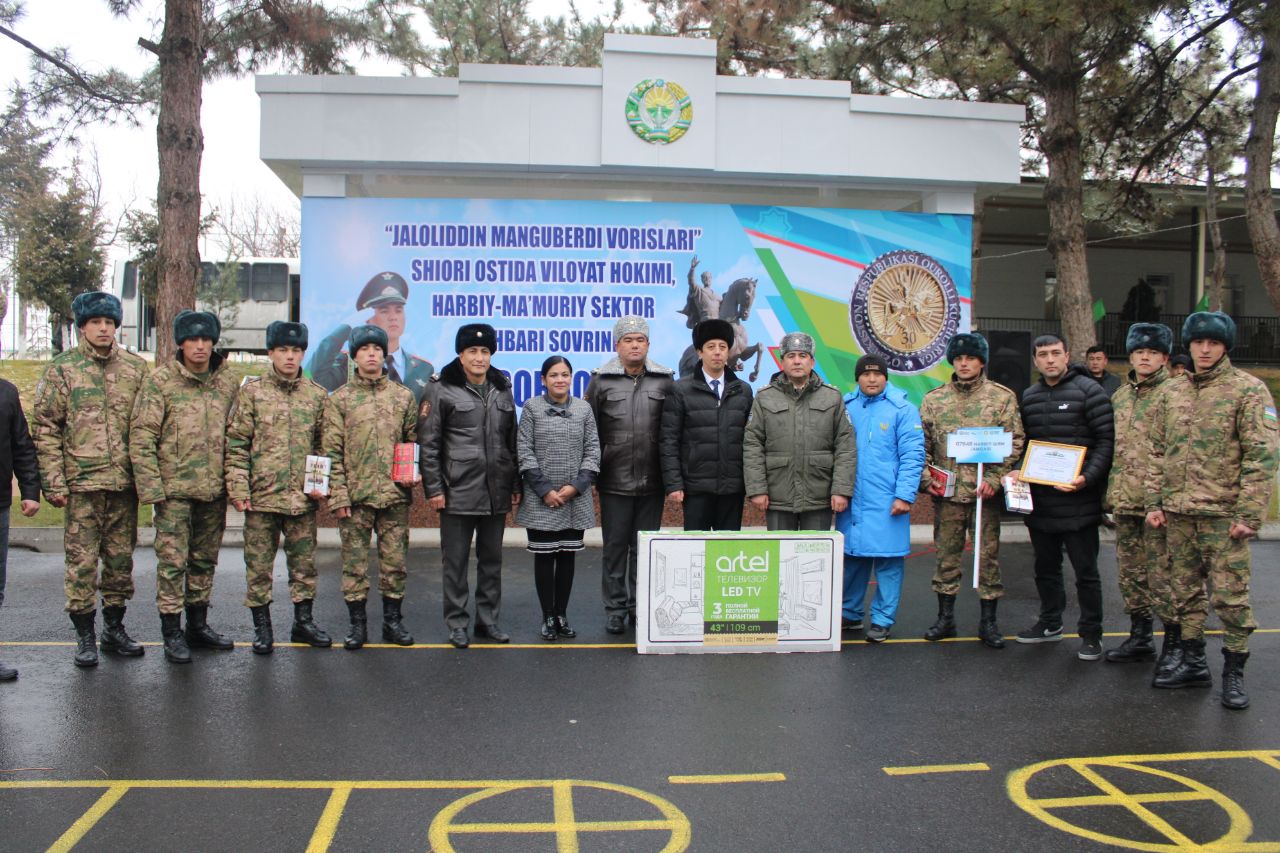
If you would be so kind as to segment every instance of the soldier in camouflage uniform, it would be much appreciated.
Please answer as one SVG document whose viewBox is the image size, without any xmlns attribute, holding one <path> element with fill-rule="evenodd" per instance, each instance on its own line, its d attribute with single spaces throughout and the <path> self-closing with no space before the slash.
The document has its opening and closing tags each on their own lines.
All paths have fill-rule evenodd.
<svg viewBox="0 0 1280 853">
<path fill-rule="evenodd" d="M 76 347 L 53 360 L 38 385 L 34 409 L 34 432 L 44 492 L 51 505 L 66 509 L 64 531 L 66 609 L 77 632 L 76 666 L 91 667 L 99 664 L 94 635 L 96 598 L 101 594 L 104 626 L 101 638 L 101 650 L 129 657 L 142 656 L 144 648 L 130 637 L 122 624 L 127 602 L 133 596 L 133 550 L 136 545 L 138 503 L 128 451 L 129 416 L 148 369 L 145 360 L 118 347 L 114 336 L 122 316 L 120 301 L 111 294 L 95 291 L 78 295 L 71 305 L 80 337 Z"/>
<path fill-rule="evenodd" d="M 929 392 L 923 399 L 920 414 L 925 436 L 926 466 L 921 476 L 921 490 L 934 496 L 934 538 L 939 557 L 931 585 L 939 600 L 938 620 L 923 634 L 926 640 L 935 641 L 956 636 L 954 609 L 962 575 L 961 563 L 967 536 L 974 527 L 977 499 L 984 499 L 979 570 L 980 621 L 978 634 L 986 646 L 1000 649 L 1006 645 L 997 623 L 997 607 L 1003 591 L 998 561 L 1000 530 L 1000 505 L 995 499 L 1002 487 L 1001 481 L 1021 455 L 1025 438 L 1016 395 L 1011 390 L 989 379 L 984 373 L 990 350 L 984 337 L 975 333 L 960 333 L 948 343 L 946 357 L 955 370 L 952 381 Z M 999 464 L 984 466 L 982 484 L 976 483 L 977 465 L 957 463 L 947 455 L 947 436 L 961 427 L 999 427 L 1012 434 L 1012 452 Z M 955 473 L 955 493 L 944 498 L 932 483 L 929 465 Z"/>
<path fill-rule="evenodd" d="M 1182 627 L 1182 659 L 1172 671 L 1157 674 L 1152 684 L 1161 688 L 1206 687 L 1212 683 L 1205 656 L 1204 626 L 1210 602 L 1224 627 L 1222 705 L 1241 710 L 1250 704 L 1242 682 L 1250 634 L 1256 627 L 1249 601 L 1251 563 L 1248 542 L 1261 528 L 1277 466 L 1277 412 L 1269 390 L 1260 380 L 1232 366 L 1228 354 L 1235 341 L 1235 323 L 1222 312 L 1197 312 L 1188 317 L 1181 332 L 1195 365 L 1195 373 L 1187 381 L 1171 383 L 1151 412 L 1153 464 L 1147 485 L 1148 524 L 1167 527 L 1174 612 Z"/>
<path fill-rule="evenodd" d="M 270 613 L 274 559 L 283 534 L 294 614 L 290 640 L 321 648 L 331 647 L 332 640 L 313 620 L 312 609 L 316 591 L 314 555 L 316 536 L 316 495 L 303 494 L 306 456 L 319 453 L 323 407 L 327 394 L 321 386 L 302 376 L 301 365 L 308 343 L 306 325 L 275 320 L 266 329 L 266 343 L 271 366 L 262 377 L 248 380 L 241 388 L 227 433 L 226 482 L 228 497 L 237 510 L 244 513 L 244 552 L 246 571 L 246 604 L 251 610 L 255 633 L 252 651 L 268 655 L 273 649 L 273 632 Z"/>
<path fill-rule="evenodd" d="M 233 643 L 207 626 L 207 615 L 215 568 L 225 524 L 226 504 L 224 457 L 227 418 L 238 391 L 236 380 L 213 348 L 221 333 L 219 318 L 208 312 L 181 311 L 174 320 L 174 335 L 178 348 L 174 361 L 156 369 L 143 384 L 131 418 L 129 447 L 139 499 L 155 508 L 157 572 L 157 604 L 161 618 L 166 660 L 181 664 L 191 662 L 190 647 L 230 650 Z M 188 615 L 185 636 L 180 622 L 184 605 Z"/>
<path fill-rule="evenodd" d="M 383 641 L 412 646 L 414 639 L 403 625 L 401 609 L 405 588 L 410 496 L 410 487 L 420 480 L 415 465 L 408 465 L 409 475 L 400 481 L 392 480 L 393 455 L 396 443 L 417 443 L 417 411 L 413 393 L 385 375 L 386 332 L 377 326 L 366 325 L 353 328 L 348 345 L 356 363 L 356 375 L 328 398 L 323 415 L 323 453 L 331 459 L 329 508 L 339 517 L 342 553 L 342 590 L 352 625 L 343 645 L 348 650 L 360 649 L 367 640 L 366 602 L 370 586 L 367 576 L 371 535 L 376 530 L 383 609 Z"/>
<path fill-rule="evenodd" d="M 1159 323 L 1135 323 L 1127 332 L 1126 347 L 1132 368 L 1127 381 L 1112 396 L 1115 425 L 1115 447 L 1104 507 L 1114 514 L 1118 582 L 1131 622 L 1130 636 L 1119 647 L 1106 651 L 1105 660 L 1112 662 L 1146 661 L 1155 659 L 1153 639 L 1153 617 L 1158 616 L 1164 627 L 1164 657 L 1170 656 L 1180 640 L 1180 628 L 1172 612 L 1165 528 L 1146 525 L 1146 480 L 1151 459 L 1149 410 L 1169 379 L 1166 365 L 1172 346 L 1172 330 Z"/>
</svg>

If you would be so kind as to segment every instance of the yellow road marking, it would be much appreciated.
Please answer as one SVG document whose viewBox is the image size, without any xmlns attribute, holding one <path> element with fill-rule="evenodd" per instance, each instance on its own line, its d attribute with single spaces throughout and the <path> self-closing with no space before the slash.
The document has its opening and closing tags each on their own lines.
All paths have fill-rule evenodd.
<svg viewBox="0 0 1280 853">
<path fill-rule="evenodd" d="M 108 786 L 106 792 L 70 827 L 50 846 L 49 853 L 64 853 L 71 850 L 123 796 L 129 789 L 128 784 L 114 784 Z"/>
<path fill-rule="evenodd" d="M 556 840 L 558 853 L 579 853 L 577 834 L 578 826 L 574 815 L 572 783 L 558 782 L 552 788 Z"/>
<path fill-rule="evenodd" d="M 1249 841 L 1254 827 L 1249 815 L 1240 804 L 1224 793 L 1196 779 L 1153 766 L 1162 763 L 1241 759 L 1252 759 L 1280 770 L 1280 750 L 1232 750 L 1139 755 L 1125 755 L 1047 760 L 1021 768 L 1009 774 L 1006 785 L 1008 795 L 1015 805 L 1048 825 L 1066 833 L 1122 848 L 1167 853 L 1188 849 L 1212 849 L 1218 851 L 1251 851 L 1257 853 L 1280 851 L 1280 841 Z M 1146 805 L 1151 804 L 1198 802 L 1211 803 L 1221 809 L 1227 819 L 1227 831 L 1217 839 L 1194 841 Z M 1069 820 L 1055 812 L 1090 808 L 1080 820 L 1088 820 L 1106 807 L 1123 809 L 1166 840 L 1159 842 L 1110 835 Z M 1058 797 L 1032 797 L 1028 789 L 1029 781 L 1039 773 L 1065 767 L 1092 784 L 1099 794 Z M 1179 789 L 1144 793 L 1129 793 L 1103 776 L 1101 770 L 1107 768 L 1146 774 L 1176 785 Z"/>
<path fill-rule="evenodd" d="M 989 771 L 990 767 L 985 763 L 977 763 L 909 766 L 899 767 L 882 767 L 883 772 L 891 776 L 901 776 L 940 773 Z"/>
<path fill-rule="evenodd" d="M 351 786 L 342 786 L 334 788 L 307 846 L 307 853 L 326 853 L 333 840 L 339 822 L 347 804 L 352 790 Z"/>
<path fill-rule="evenodd" d="M 713 774 L 691 775 L 673 775 L 668 777 L 668 783 L 673 784 L 719 784 L 769 782 L 779 782 L 786 781 L 786 776 L 781 773 L 758 773 L 756 774 Z"/>
</svg>

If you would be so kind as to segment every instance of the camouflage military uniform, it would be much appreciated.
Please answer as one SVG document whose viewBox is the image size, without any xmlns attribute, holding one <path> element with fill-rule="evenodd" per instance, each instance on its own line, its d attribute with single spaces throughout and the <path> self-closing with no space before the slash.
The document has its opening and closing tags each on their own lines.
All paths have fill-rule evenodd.
<svg viewBox="0 0 1280 853">
<path fill-rule="evenodd" d="M 1164 510 L 1167 522 L 1173 603 L 1184 641 L 1201 641 L 1210 603 L 1224 626 L 1224 649 L 1233 652 L 1247 652 L 1249 635 L 1256 627 L 1249 601 L 1251 565 L 1248 541 L 1229 538 L 1231 523 L 1238 521 L 1258 531 L 1261 527 L 1276 470 L 1277 433 L 1276 406 L 1262 381 L 1232 366 L 1226 355 L 1214 368 L 1170 385 L 1152 409 L 1152 468 L 1147 483 L 1147 510 Z M 1206 577 L 1213 592 L 1205 592 Z"/>
<path fill-rule="evenodd" d="M 314 501 L 303 493 L 306 455 L 319 453 L 321 424 L 326 391 L 307 378 L 284 379 L 271 367 L 263 377 L 247 381 L 240 390 L 227 432 L 226 484 L 229 501 L 246 500 L 251 504 L 244 521 L 244 551 L 246 571 L 246 606 L 257 607 L 272 603 L 272 576 L 275 556 L 282 533 L 290 583 L 290 599 L 295 603 L 314 599 L 316 588 L 314 557 L 316 522 Z"/>
<path fill-rule="evenodd" d="M 128 451 L 130 412 L 149 368 L 144 360 L 119 348 L 113 341 L 109 354 L 101 356 L 83 339 L 75 349 L 60 355 L 50 364 L 38 386 L 34 408 L 34 434 L 45 496 L 52 498 L 67 497 L 64 531 L 66 611 L 75 614 L 94 610 L 99 592 L 106 607 L 123 607 L 133 594 L 133 550 L 136 545 L 138 503 Z M 97 573 L 100 559 L 102 566 L 101 579 Z"/>
<path fill-rule="evenodd" d="M 410 489 L 395 483 L 391 477 L 394 443 L 417 441 L 417 412 L 413 392 L 383 376 L 370 380 L 358 375 L 329 396 L 324 411 L 322 450 L 331 460 L 329 509 L 351 508 L 352 516 L 339 522 L 342 551 L 342 592 L 346 602 L 366 601 L 370 585 L 367 578 L 368 556 L 372 533 L 377 531 L 381 594 L 386 598 L 401 599 L 405 594 Z"/>
<path fill-rule="evenodd" d="M 988 379 L 984 373 L 971 381 L 956 380 L 926 393 L 920 412 L 925 435 L 926 463 L 956 473 L 955 494 L 949 498 L 934 498 L 935 517 L 934 536 L 938 560 L 931 586 L 935 593 L 954 596 L 958 593 L 963 570 L 961 564 L 966 538 L 975 525 L 977 465 L 957 465 L 947 454 L 947 436 L 960 427 L 1000 427 L 1013 434 L 1012 453 L 1001 464 L 984 466 L 984 481 L 1000 492 L 1002 477 L 1010 471 L 1022 452 L 1024 435 L 1016 397 L 1011 390 Z M 979 597 L 984 600 L 999 599 L 1003 594 L 998 558 L 1000 527 L 1000 502 L 988 498 L 983 507 L 982 541 L 979 568 Z M 930 481 L 927 466 L 922 474 L 921 489 L 927 491 Z"/>
<path fill-rule="evenodd" d="M 1117 390 L 1112 398 L 1115 426 L 1115 447 L 1104 506 L 1114 514 L 1118 579 L 1127 614 L 1141 618 L 1158 617 L 1166 626 L 1174 621 L 1171 597 L 1165 527 L 1155 528 L 1146 524 L 1146 481 L 1152 461 L 1150 412 L 1157 397 L 1166 391 L 1166 382 L 1185 382 L 1184 378 L 1170 379 L 1166 367 L 1161 367 L 1157 372 L 1139 382 L 1131 371 L 1128 381 Z"/>
<path fill-rule="evenodd" d="M 157 604 L 161 614 L 179 614 L 185 606 L 207 606 L 226 517 L 224 454 L 227 417 L 238 391 L 235 379 L 215 353 L 206 374 L 196 375 L 178 360 L 155 370 L 144 382 L 132 414 L 129 448 L 140 501 L 155 506 L 157 573 Z"/>
</svg>

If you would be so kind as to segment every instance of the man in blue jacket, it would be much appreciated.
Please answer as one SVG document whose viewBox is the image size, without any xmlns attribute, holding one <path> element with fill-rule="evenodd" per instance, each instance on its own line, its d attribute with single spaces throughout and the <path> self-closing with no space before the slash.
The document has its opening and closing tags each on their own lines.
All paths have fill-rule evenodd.
<svg viewBox="0 0 1280 853">
<path fill-rule="evenodd" d="M 845 537 L 843 613 L 842 628 L 855 631 L 863 626 L 863 608 L 869 580 L 874 570 L 877 583 L 866 640 L 875 644 L 886 640 L 895 621 L 904 571 L 904 560 L 910 546 L 910 513 L 925 463 L 924 437 L 919 413 L 901 390 L 889 385 L 887 363 L 877 355 L 864 355 L 854 366 L 859 389 L 842 398 L 856 435 L 858 465 L 854 493 L 848 508 L 837 516 L 836 525 Z"/>
</svg>

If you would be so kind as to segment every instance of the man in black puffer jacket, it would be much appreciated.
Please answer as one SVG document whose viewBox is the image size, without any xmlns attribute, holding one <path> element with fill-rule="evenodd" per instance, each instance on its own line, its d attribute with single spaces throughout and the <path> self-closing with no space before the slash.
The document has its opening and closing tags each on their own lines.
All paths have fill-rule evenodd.
<svg viewBox="0 0 1280 853">
<path fill-rule="evenodd" d="M 697 368 L 676 383 L 663 408 L 660 442 L 663 477 L 668 497 L 683 504 L 684 529 L 704 531 L 740 531 L 745 492 L 742 458 L 744 430 L 754 397 L 750 387 L 725 366 L 734 340 L 734 329 L 727 321 L 712 319 L 699 322 L 693 330 L 693 343 L 700 360 Z"/>
<path fill-rule="evenodd" d="M 1043 441 L 1087 447 L 1082 470 L 1070 486 L 1031 485 L 1034 509 L 1026 519 L 1035 555 L 1035 579 L 1041 602 L 1040 617 L 1033 627 L 1017 634 L 1018 643 L 1052 642 L 1062 639 L 1062 617 L 1066 602 L 1061 556 L 1064 547 L 1073 565 L 1081 613 L 1078 628 L 1082 643 L 1077 656 L 1084 661 L 1101 658 L 1102 594 L 1097 562 L 1103 497 L 1113 456 L 1114 436 L 1113 412 L 1108 395 L 1083 367 L 1070 364 L 1067 343 L 1058 335 L 1042 335 L 1033 342 L 1035 365 L 1042 379 L 1022 392 L 1021 413 L 1027 441 Z"/>
</svg>

